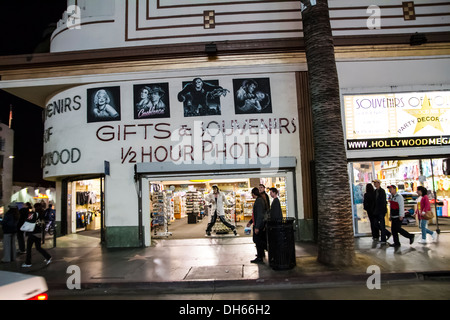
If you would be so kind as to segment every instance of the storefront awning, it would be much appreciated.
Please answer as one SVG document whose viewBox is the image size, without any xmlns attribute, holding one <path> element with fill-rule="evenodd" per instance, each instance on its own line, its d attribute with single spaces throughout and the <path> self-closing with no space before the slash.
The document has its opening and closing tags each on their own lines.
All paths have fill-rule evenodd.
<svg viewBox="0 0 450 320">
<path fill-rule="evenodd" d="M 245 163 L 211 163 L 213 164 L 197 163 L 187 164 L 185 163 L 179 164 L 172 162 L 167 162 L 137 163 L 135 166 L 135 173 L 140 175 L 145 174 L 161 174 L 168 173 L 170 174 L 182 172 L 209 172 L 214 173 L 231 171 L 244 170 L 257 171 L 255 170 L 276 171 L 291 168 L 295 168 L 297 164 L 297 159 L 294 157 L 281 157 L 277 158 L 268 158 L 251 161 L 247 158 Z"/>
</svg>

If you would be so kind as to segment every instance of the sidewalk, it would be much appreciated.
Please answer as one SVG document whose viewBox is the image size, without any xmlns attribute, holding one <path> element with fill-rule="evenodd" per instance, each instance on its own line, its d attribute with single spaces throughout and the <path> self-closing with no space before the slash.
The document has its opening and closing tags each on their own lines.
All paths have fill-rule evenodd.
<svg viewBox="0 0 450 320">
<path fill-rule="evenodd" d="M 19 255 L 17 261 L 10 263 L 0 263 L 0 270 L 20 272 L 43 276 L 47 281 L 50 290 L 67 290 L 67 280 L 73 273 L 66 273 L 69 266 L 74 265 L 80 268 L 82 289 L 116 288 L 133 289 L 144 289 L 156 292 L 215 292 L 237 290 L 251 290 L 273 289 L 299 286 L 308 287 L 332 285 L 345 282 L 359 282 L 364 285 L 371 274 L 367 273 L 367 268 L 373 264 L 381 269 L 381 281 L 420 279 L 425 275 L 450 274 L 450 233 L 440 233 L 438 241 L 423 245 L 417 243 L 421 235 L 416 233 L 416 240 L 411 246 L 408 239 L 401 239 L 403 245 L 398 249 L 373 243 L 370 238 L 355 238 L 356 262 L 354 266 L 346 268 L 333 268 L 322 265 L 316 261 L 317 253 L 317 245 L 313 243 L 296 243 L 296 267 L 290 270 L 280 271 L 272 270 L 267 263 L 258 266 L 249 262 L 255 257 L 256 251 L 251 237 L 241 237 L 227 236 L 198 239 L 174 240 L 155 240 L 156 246 L 144 248 L 105 249 L 98 243 L 98 238 L 75 234 L 58 238 L 56 248 L 46 248 L 53 258 L 52 263 L 46 267 L 41 255 L 33 248 L 33 266 L 29 268 L 20 267 L 26 255 Z M 51 246 L 50 240 L 45 246 Z M 4 255 L 1 247 L 0 255 Z"/>
</svg>

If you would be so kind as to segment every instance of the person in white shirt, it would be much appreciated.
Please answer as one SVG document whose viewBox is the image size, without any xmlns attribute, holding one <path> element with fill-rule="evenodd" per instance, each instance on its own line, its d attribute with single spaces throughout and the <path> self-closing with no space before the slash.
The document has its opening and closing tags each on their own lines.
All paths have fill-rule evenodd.
<svg viewBox="0 0 450 320">
<path fill-rule="evenodd" d="M 229 206 L 234 204 L 227 200 L 224 193 L 220 191 L 217 185 L 212 185 L 212 193 L 210 193 L 205 197 L 205 201 L 211 205 L 211 209 L 212 214 L 210 222 L 209 222 L 205 233 L 209 236 L 211 235 L 211 230 L 215 223 L 217 218 L 218 217 L 224 225 L 232 230 L 235 235 L 237 235 L 236 227 L 227 221 L 224 215 L 224 203 Z"/>
</svg>

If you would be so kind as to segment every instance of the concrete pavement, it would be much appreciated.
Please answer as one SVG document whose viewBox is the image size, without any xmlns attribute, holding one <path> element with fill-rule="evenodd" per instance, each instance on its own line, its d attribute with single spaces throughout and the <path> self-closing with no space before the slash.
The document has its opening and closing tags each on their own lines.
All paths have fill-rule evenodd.
<svg viewBox="0 0 450 320">
<path fill-rule="evenodd" d="M 255 257 L 256 251 L 251 237 L 236 237 L 229 235 L 198 239 L 174 240 L 155 240 L 154 246 L 146 248 L 132 248 L 108 249 L 101 246 L 98 238 L 76 234 L 58 238 L 56 248 L 51 248 L 51 241 L 47 241 L 47 249 L 53 258 L 52 264 L 46 266 L 41 255 L 33 248 L 32 268 L 21 268 L 26 255 L 19 255 L 17 261 L 9 263 L 0 263 L 0 270 L 13 271 L 43 276 L 47 281 L 50 290 L 68 290 L 68 283 L 73 285 L 80 279 L 81 290 L 107 288 L 140 289 L 154 292 L 224 292 L 236 290 L 260 290 L 282 288 L 330 286 L 335 284 L 348 282 L 365 284 L 372 271 L 368 271 L 368 266 L 378 266 L 381 282 L 422 278 L 442 275 L 446 276 L 450 275 L 450 233 L 441 233 L 436 241 L 424 245 L 417 243 L 421 234 L 416 234 L 416 241 L 410 246 L 408 240 L 401 237 L 402 246 L 398 248 L 382 246 L 368 238 L 355 238 L 356 262 L 354 266 L 345 268 L 334 268 L 322 265 L 316 261 L 317 253 L 317 245 L 313 243 L 296 243 L 296 267 L 290 270 L 278 271 L 272 270 L 267 263 L 258 266 L 249 262 Z M 1 247 L 0 255 L 4 254 Z"/>
</svg>

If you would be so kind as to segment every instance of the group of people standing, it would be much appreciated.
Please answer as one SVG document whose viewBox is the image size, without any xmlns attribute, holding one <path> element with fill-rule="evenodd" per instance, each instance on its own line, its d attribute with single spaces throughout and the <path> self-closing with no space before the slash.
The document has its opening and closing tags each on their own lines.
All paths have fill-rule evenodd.
<svg viewBox="0 0 450 320">
<path fill-rule="evenodd" d="M 262 263 L 265 256 L 265 250 L 267 250 L 267 242 L 265 230 L 265 226 L 267 219 L 276 220 L 282 220 L 282 212 L 280 202 L 278 198 L 278 190 L 273 187 L 269 189 L 270 196 L 274 199 L 271 204 L 264 185 L 260 183 L 259 187 L 256 187 L 251 190 L 251 195 L 255 200 L 252 212 L 252 217 L 246 227 L 250 227 L 253 223 L 253 242 L 255 243 L 257 251 L 257 255 L 256 259 L 250 261 L 253 263 Z M 208 194 L 205 199 L 211 206 L 212 217 L 207 226 L 206 233 L 207 237 L 211 235 L 211 230 L 218 217 L 224 225 L 233 231 L 237 236 L 236 227 L 228 222 L 225 218 L 223 204 L 232 205 L 232 203 L 227 200 L 224 193 L 220 191 L 219 187 L 216 185 L 212 185 L 212 193 Z"/>
<path fill-rule="evenodd" d="M 42 236 L 44 235 L 45 221 L 52 219 L 54 219 L 54 209 L 53 211 L 50 205 L 46 211 L 39 202 L 34 205 L 34 211 L 31 203 L 27 202 L 24 207 L 19 210 L 17 203 L 13 202 L 8 205 L 8 210 L 4 215 L 2 222 L 3 232 L 3 240 L 4 256 L 1 262 L 10 262 L 15 261 L 17 253 L 21 254 L 26 253 L 26 259 L 22 266 L 23 267 L 31 267 L 31 251 L 34 243 L 36 250 L 44 256 L 46 265 L 47 264 L 51 263 L 52 257 L 46 250 L 41 247 Z M 22 225 L 26 222 L 35 224 L 35 229 L 31 232 L 25 232 L 21 230 Z M 19 248 L 16 252 L 16 236 Z"/>
<path fill-rule="evenodd" d="M 390 209 L 391 233 L 386 229 L 385 222 L 385 217 L 387 213 L 387 207 L 386 192 L 381 186 L 381 181 L 375 178 L 373 181 L 374 186 L 370 183 L 366 185 L 366 192 L 364 195 L 364 209 L 368 214 L 370 222 L 372 237 L 374 241 L 380 241 L 380 244 L 387 244 L 387 240 L 392 236 L 394 241 L 390 246 L 400 247 L 399 234 L 409 239 L 411 245 L 414 241 L 415 236 L 402 228 L 402 221 L 405 215 L 404 211 L 404 199 L 402 195 L 398 193 L 395 185 L 391 185 L 387 187 L 391 195 L 389 202 Z M 437 233 L 432 231 L 427 228 L 427 221 L 424 217 L 426 212 L 430 210 L 430 206 L 429 199 L 427 195 L 427 189 L 420 185 L 417 190 L 419 196 L 418 203 L 418 209 L 415 213 L 418 217 L 422 234 L 422 238 L 419 243 L 426 243 L 426 234 L 431 234 L 434 241 L 437 237 Z"/>
<path fill-rule="evenodd" d="M 265 252 L 267 249 L 267 245 L 266 224 L 267 220 L 281 220 L 283 217 L 280 203 L 278 197 L 278 190 L 274 187 L 269 189 L 270 196 L 273 198 L 272 205 L 269 200 L 269 197 L 265 191 L 265 186 L 261 183 L 258 188 L 253 188 L 251 192 L 252 196 L 255 200 L 252 213 L 252 219 L 248 222 L 247 227 L 250 227 L 253 223 L 253 241 L 255 244 L 257 252 L 256 258 L 249 262 L 259 264 L 264 262 Z"/>
</svg>

